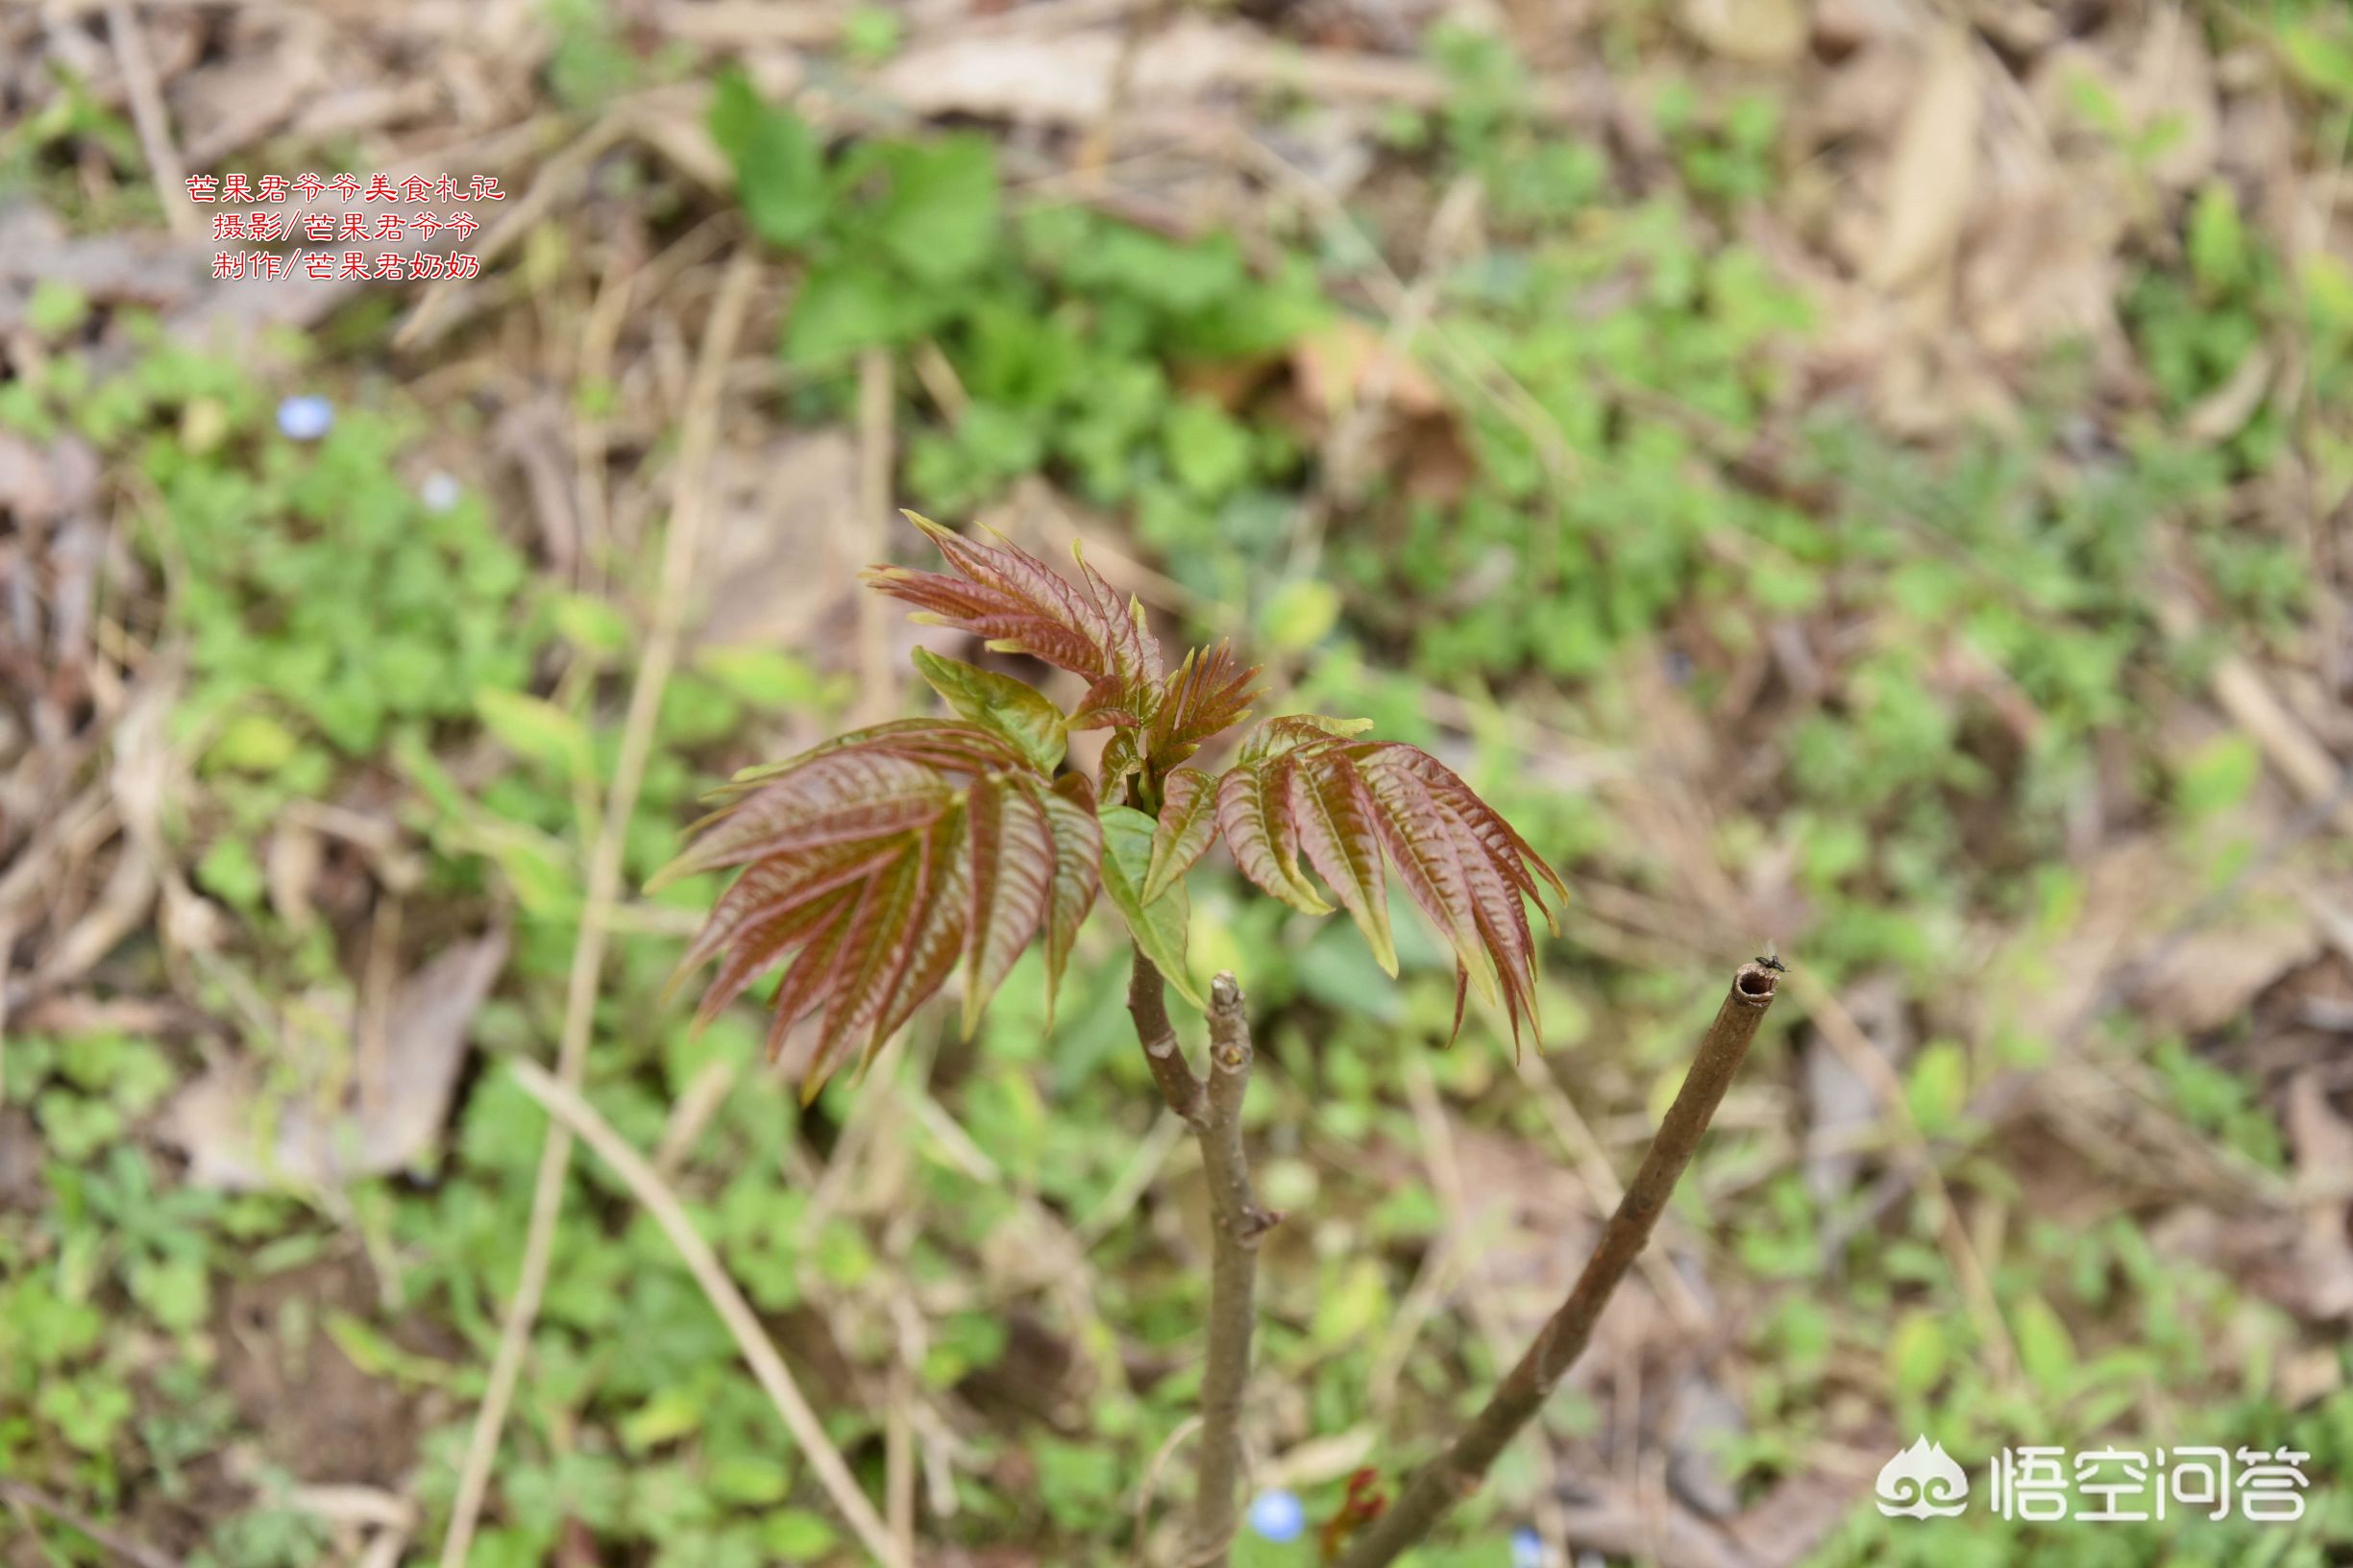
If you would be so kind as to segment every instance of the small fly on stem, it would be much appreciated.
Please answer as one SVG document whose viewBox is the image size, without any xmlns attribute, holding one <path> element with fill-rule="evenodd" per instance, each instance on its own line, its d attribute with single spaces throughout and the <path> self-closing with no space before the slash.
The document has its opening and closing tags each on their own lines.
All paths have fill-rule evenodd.
<svg viewBox="0 0 2353 1568">
<path fill-rule="evenodd" d="M 1788 972 L 1787 968 L 1777 957 L 1777 943 L 1769 940 L 1765 953 L 1754 957 L 1752 962 L 1777 974 Z"/>
</svg>

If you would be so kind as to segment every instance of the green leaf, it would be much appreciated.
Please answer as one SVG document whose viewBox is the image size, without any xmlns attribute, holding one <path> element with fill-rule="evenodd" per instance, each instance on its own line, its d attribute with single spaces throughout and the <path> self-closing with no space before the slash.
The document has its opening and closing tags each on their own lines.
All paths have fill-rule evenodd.
<svg viewBox="0 0 2353 1568">
<path fill-rule="evenodd" d="M 1948 1345 L 1940 1317 L 1924 1310 L 1904 1312 L 1889 1341 L 1887 1356 L 1890 1380 L 1899 1395 L 1911 1398 L 1927 1392 L 1944 1373 L 1948 1359 Z"/>
<path fill-rule="evenodd" d="M 2353 45 L 2309 22 L 2281 29 L 2276 41 L 2292 74 L 2307 86 L 2321 92 L 2347 101 L 2353 101 Z"/>
<path fill-rule="evenodd" d="M 998 234 L 1000 200 L 995 150 L 985 137 L 958 135 L 930 145 L 899 145 L 887 149 L 892 188 L 876 214 L 876 236 L 893 259 L 917 279 L 929 283 L 948 282 L 970 274 L 990 257 Z"/>
<path fill-rule="evenodd" d="M 1198 498 L 1212 502 L 1229 493 L 1248 476 L 1251 453 L 1249 432 L 1206 397 L 1186 398 L 1169 415 L 1163 431 L 1164 446 L 1171 470 L 1181 484 Z"/>
<path fill-rule="evenodd" d="M 788 110 L 765 104 L 743 72 L 731 71 L 719 78 L 709 112 L 710 131 L 736 168 L 738 197 L 754 231 L 774 244 L 793 246 L 812 236 L 824 216 L 826 197 L 821 148 L 808 125 Z"/>
<path fill-rule="evenodd" d="M 1913 1119 L 1924 1135 L 1937 1138 L 1951 1129 L 1962 1114 L 1969 1090 L 1969 1062 L 1963 1046 L 1951 1041 L 1936 1041 L 1924 1047 L 1913 1064 L 1907 1077 L 1906 1097 Z"/>
<path fill-rule="evenodd" d="M 1259 616 L 1260 632 L 1269 645 L 1286 651 L 1300 651 L 1317 645 L 1336 625 L 1341 605 L 1338 592 L 1328 583 L 1312 578 L 1297 578 L 1284 584 L 1269 597 Z"/>
<path fill-rule="evenodd" d="M 2189 754 L 2178 766 L 2174 788 L 2175 803 L 2186 816 L 2203 818 L 2236 806 L 2247 799 L 2262 776 L 2262 755 L 2253 743 L 2236 731 L 2215 738 Z"/>
<path fill-rule="evenodd" d="M 268 714 L 248 710 L 225 724 L 209 750 L 207 760 L 214 765 L 255 774 L 273 773 L 292 759 L 301 745 L 295 734 Z"/>
<path fill-rule="evenodd" d="M 821 1515 L 796 1508 L 782 1508 L 768 1514 L 760 1526 L 763 1544 L 782 1563 L 821 1561 L 835 1549 L 838 1537 L 832 1526 Z"/>
<path fill-rule="evenodd" d="M 1137 944 L 1173 988 L 1195 1007 L 1206 1012 L 1206 1002 L 1191 981 L 1187 955 L 1187 939 L 1189 926 L 1189 902 L 1181 881 L 1159 898 L 1148 902 L 1141 896 L 1151 863 L 1153 839 L 1158 825 L 1151 817 L 1132 807 L 1107 805 L 1100 814 L 1104 836 L 1103 887 L 1124 919 Z"/>
<path fill-rule="evenodd" d="M 2299 278 L 2304 293 L 2312 331 L 2335 338 L 2353 336 L 2353 270 L 2328 253 L 2313 252 L 2299 258 Z"/>
<path fill-rule="evenodd" d="M 629 623 L 617 607 L 605 600 L 590 595 L 563 592 L 551 595 L 549 615 L 559 633 L 575 647 L 591 653 L 621 654 L 628 650 L 632 638 Z"/>
<path fill-rule="evenodd" d="M 700 1430 L 708 1414 L 708 1401 L 701 1389 L 675 1385 L 659 1391 L 620 1421 L 618 1429 L 625 1447 L 635 1455 Z"/>
<path fill-rule="evenodd" d="M 959 661 L 944 658 L 919 647 L 912 657 L 920 674 L 959 715 L 998 734 L 1022 753 L 1043 774 L 1050 775 L 1067 749 L 1064 715 L 1049 699 L 1019 679 Z"/>
<path fill-rule="evenodd" d="M 904 284 L 866 261 L 813 266 L 792 303 L 784 335 L 785 358 L 799 366 L 828 362 L 866 348 L 897 342 L 909 334 L 921 319 L 920 306 Z"/>
<path fill-rule="evenodd" d="M 2235 285 L 2244 274 L 2247 257 L 2245 231 L 2233 191 L 2225 181 L 2211 180 L 2200 191 L 2193 207 L 2188 226 L 2187 250 L 2193 275 L 2205 289 L 2218 292 Z"/>
<path fill-rule="evenodd" d="M 2013 1309 L 2009 1317 L 2022 1370 L 2048 1393 L 2063 1393 L 2072 1382 L 2077 1360 L 2076 1349 L 2069 1331 L 2054 1310 L 2040 1295 L 2029 1295 Z"/>
<path fill-rule="evenodd" d="M 475 692 L 476 707 L 488 730 L 515 753 L 564 776 L 589 776 L 593 772 L 592 749 L 585 726 L 578 719 L 543 699 L 517 693 L 485 688 Z"/>
</svg>

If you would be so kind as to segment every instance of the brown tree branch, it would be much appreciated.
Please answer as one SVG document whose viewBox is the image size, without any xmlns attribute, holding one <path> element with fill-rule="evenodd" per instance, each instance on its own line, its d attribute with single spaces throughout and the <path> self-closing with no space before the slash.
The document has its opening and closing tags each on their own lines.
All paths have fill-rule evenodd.
<svg viewBox="0 0 2353 1568">
<path fill-rule="evenodd" d="M 1255 1275 L 1259 1242 L 1281 1216 L 1258 1206 L 1242 1141 L 1241 1115 L 1254 1057 L 1243 994 L 1231 973 L 1215 976 L 1211 992 L 1209 1074 L 1206 1083 L 1191 1072 L 1166 1015 L 1164 978 L 1140 950 L 1132 968 L 1129 1007 L 1156 1082 L 1167 1105 L 1190 1125 L 1200 1149 L 1209 1188 L 1213 1234 L 1211 1293 L 1200 1420 L 1201 1459 L 1185 1562 L 1191 1568 L 1224 1568 L 1236 1531 L 1242 1459 L 1239 1420 L 1248 1380 L 1255 1317 Z"/>
<path fill-rule="evenodd" d="M 1190 1070 L 1170 1022 L 1164 1001 L 1164 979 L 1140 948 L 1134 951 L 1128 1007 L 1153 1076 L 1167 1106 L 1198 1132 L 1206 1108 L 1203 1086 Z"/>
<path fill-rule="evenodd" d="M 1237 1526 L 1237 1498 L 1242 1471 L 1239 1421 L 1249 1372 L 1255 1315 L 1255 1270 L 1260 1240 L 1282 1217 L 1257 1205 L 1242 1140 L 1241 1114 L 1254 1056 L 1242 993 L 1233 974 L 1221 972 L 1213 983 L 1210 1013 L 1211 1059 L 1205 1115 L 1198 1131 L 1213 1213 L 1212 1289 L 1202 1397 L 1202 1446 L 1189 1561 L 1224 1568 Z"/>
<path fill-rule="evenodd" d="M 1439 1519 L 1478 1488 L 1498 1455 L 1532 1417 L 1585 1347 L 1601 1312 L 1643 1249 L 1660 1213 L 1694 1153 L 1776 993 L 1777 973 L 1760 963 L 1742 965 L 1654 1140 L 1570 1293 L 1482 1409 L 1440 1456 L 1420 1469 L 1395 1503 L 1364 1529 L 1338 1559 L 1338 1568 L 1384 1568 L 1425 1536 Z"/>
</svg>

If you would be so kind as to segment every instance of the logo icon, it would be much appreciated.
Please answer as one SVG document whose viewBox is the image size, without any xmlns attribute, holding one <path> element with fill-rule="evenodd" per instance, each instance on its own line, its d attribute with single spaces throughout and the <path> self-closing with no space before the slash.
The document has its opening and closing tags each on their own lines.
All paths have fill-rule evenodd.
<svg viewBox="0 0 2353 1568">
<path fill-rule="evenodd" d="M 1939 1444 L 1930 1445 L 1924 1433 L 1908 1448 L 1897 1453 L 1880 1470 L 1875 1482 L 1876 1504 L 1882 1515 L 1923 1518 L 1956 1516 L 1965 1510 L 1969 1484 L 1965 1473 Z"/>
</svg>

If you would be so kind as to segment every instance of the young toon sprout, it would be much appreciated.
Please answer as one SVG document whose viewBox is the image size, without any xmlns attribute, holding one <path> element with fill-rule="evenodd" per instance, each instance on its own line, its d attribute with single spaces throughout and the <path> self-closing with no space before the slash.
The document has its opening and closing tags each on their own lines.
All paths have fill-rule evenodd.
<svg viewBox="0 0 2353 1568">
<path fill-rule="evenodd" d="M 771 969 L 792 960 L 773 1005 L 771 1054 L 804 1015 L 822 1016 L 803 1091 L 812 1093 L 850 1053 L 870 1054 L 960 968 L 967 1032 L 1026 944 L 1043 935 L 1050 995 L 1098 890 L 1108 892 L 1140 951 L 1183 996 L 1207 1011 L 1185 964 L 1185 873 L 1222 836 L 1241 871 L 1263 891 L 1311 915 L 1333 908 L 1306 872 L 1311 868 L 1360 926 L 1386 972 L 1396 974 L 1384 861 L 1452 948 L 1458 965 L 1457 1029 L 1468 988 L 1504 1009 L 1515 1037 L 1536 1017 L 1534 947 L 1522 900 L 1532 897 L 1556 925 L 1566 888 L 1519 835 L 1437 759 L 1409 745 L 1358 738 L 1370 723 L 1308 715 L 1268 719 L 1253 728 L 1221 774 L 1185 766 L 1207 742 L 1241 723 L 1258 694 L 1227 645 L 1190 651 L 1171 672 L 1135 600 L 1122 600 L 1082 557 L 1075 583 L 1009 543 L 977 543 L 911 513 L 958 575 L 873 566 L 867 583 L 919 607 L 919 620 L 971 631 L 994 650 L 1026 653 L 1083 676 L 1091 686 L 1069 715 L 1014 677 L 918 650 L 918 668 L 959 718 L 901 720 L 848 733 L 790 761 L 740 774 L 691 847 L 657 879 L 741 867 L 684 958 L 682 973 L 723 960 L 699 1012 L 704 1021 Z M 1069 730 L 1111 727 L 1097 778 L 1061 770 Z"/>
<path fill-rule="evenodd" d="M 1201 996 L 1186 963 L 1187 872 L 1220 839 L 1256 887 L 1309 915 L 1345 908 L 1388 973 L 1397 973 L 1386 891 L 1391 871 L 1457 960 L 1456 1032 L 1471 989 L 1502 1012 L 1515 1041 L 1537 1024 L 1535 948 L 1524 903 L 1533 899 L 1556 934 L 1567 888 L 1523 839 L 1449 769 L 1414 747 L 1363 738 L 1370 722 L 1306 715 L 1268 718 L 1247 730 L 1221 772 L 1188 766 L 1209 741 L 1241 724 L 1258 694 L 1227 645 L 1190 651 L 1171 671 L 1136 600 L 1124 600 L 1079 556 L 1075 581 L 1007 542 L 971 540 L 911 513 L 954 575 L 876 565 L 863 580 L 938 623 L 1079 674 L 1089 685 L 1068 714 L 1021 680 L 919 650 L 916 666 L 958 717 L 900 720 L 846 734 L 786 762 L 741 773 L 661 881 L 712 870 L 738 870 L 680 964 L 681 977 L 719 960 L 697 1018 L 702 1022 L 781 965 L 768 1043 L 772 1057 L 802 1017 L 820 1019 L 802 1092 L 812 1096 L 846 1058 L 867 1059 L 959 970 L 967 1034 L 1026 945 L 1043 940 L 1050 1006 L 1077 933 L 1100 892 L 1109 894 L 1135 946 L 1129 1005 L 1157 1087 L 1198 1139 L 1215 1211 L 1196 1489 L 1183 1561 L 1200 1567 L 1227 1562 L 1242 1469 L 1239 1420 L 1250 1358 L 1256 1249 L 1276 1216 L 1254 1200 L 1239 1122 L 1253 1052 L 1239 986 L 1224 974 Z M 1351 1564 L 1385 1563 L 1426 1531 L 1528 1417 L 1583 1341 L 1574 1328 L 1548 1334 L 1482 1418 L 1348 1550 Z M 1710 1042 L 1738 1013 L 1736 1048 L 1687 1083 L 1659 1143 L 1680 1142 L 1662 1183 L 1635 1186 L 1650 1201 L 1619 1214 L 1564 1314 L 1596 1311 L 1641 1244 L 1773 991 L 1769 973 L 1745 968 Z M 1188 1064 L 1164 1010 L 1164 985 L 1206 1012 L 1212 1040 L 1206 1080 Z M 1110 728 L 1096 777 L 1064 769 L 1069 731 Z"/>
</svg>

